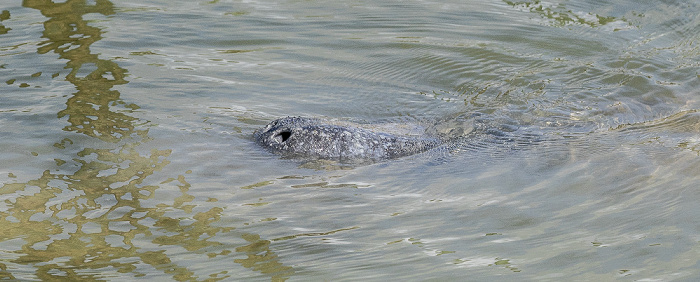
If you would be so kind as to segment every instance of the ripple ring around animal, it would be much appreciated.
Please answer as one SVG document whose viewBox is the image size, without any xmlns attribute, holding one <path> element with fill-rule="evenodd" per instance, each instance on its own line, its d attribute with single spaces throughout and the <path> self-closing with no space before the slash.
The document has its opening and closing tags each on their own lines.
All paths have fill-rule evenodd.
<svg viewBox="0 0 700 282">
<path fill-rule="evenodd" d="M 377 131 L 364 128 L 360 124 L 336 123 L 321 119 L 300 117 L 287 117 L 272 121 L 268 125 L 254 133 L 255 142 L 277 154 L 291 158 L 326 159 L 347 162 L 380 161 L 402 157 L 426 151 L 441 144 L 440 139 L 421 135 L 403 135 Z"/>
</svg>

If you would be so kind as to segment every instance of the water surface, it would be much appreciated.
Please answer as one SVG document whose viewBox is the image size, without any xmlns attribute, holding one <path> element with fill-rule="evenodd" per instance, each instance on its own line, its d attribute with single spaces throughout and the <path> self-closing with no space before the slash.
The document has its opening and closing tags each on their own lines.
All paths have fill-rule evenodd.
<svg viewBox="0 0 700 282">
<path fill-rule="evenodd" d="M 381 3 L 359 1 L 28 1 L 0 4 L 0 269 L 0 280 L 224 280 L 297 281 L 320 280 L 504 280 L 691 280 L 700 277 L 700 100 L 700 6 L 690 1 L 468 1 L 400 1 Z M 494 126 L 509 125 L 514 136 L 539 135 L 539 142 L 504 143 L 476 140 L 443 150 L 362 166 L 283 159 L 255 145 L 251 133 L 276 118 L 296 115 L 365 123 L 439 123 L 446 127 L 463 128 L 462 117 L 478 115 Z"/>
</svg>

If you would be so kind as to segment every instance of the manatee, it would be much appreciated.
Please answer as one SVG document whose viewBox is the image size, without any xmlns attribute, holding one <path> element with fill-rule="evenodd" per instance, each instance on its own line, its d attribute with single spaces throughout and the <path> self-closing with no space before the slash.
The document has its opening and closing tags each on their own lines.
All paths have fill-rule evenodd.
<svg viewBox="0 0 700 282">
<path fill-rule="evenodd" d="M 287 117 L 275 120 L 254 133 L 255 141 L 263 147 L 268 149 L 274 153 L 290 158 L 321 159 L 334 160 L 342 162 L 354 162 L 379 161 L 398 158 L 423 152 L 441 144 L 440 139 L 422 135 L 405 135 L 386 132 L 381 132 L 364 128 L 359 124 L 341 124 L 315 118 L 295 117 Z"/>
</svg>

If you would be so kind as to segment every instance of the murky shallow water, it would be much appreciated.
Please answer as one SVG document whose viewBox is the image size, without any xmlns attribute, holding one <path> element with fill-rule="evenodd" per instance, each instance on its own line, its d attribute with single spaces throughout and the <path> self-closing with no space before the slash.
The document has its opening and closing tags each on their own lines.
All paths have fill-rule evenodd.
<svg viewBox="0 0 700 282">
<path fill-rule="evenodd" d="M 700 6 L 683 1 L 537 2 L 400 2 L 377 4 L 369 2 L 123 1 L 67 1 L 60 3 L 24 1 L 21 6 L 0 6 L 0 180 L 0 278 L 12 280 L 129 280 L 133 279 L 212 280 L 444 280 L 448 279 L 497 280 L 628 279 L 686 280 L 700 277 L 700 180 L 699 45 Z M 518 133 L 548 136 L 536 145 L 515 148 L 486 142 L 359 167 L 281 159 L 254 145 L 251 132 L 277 117 L 296 115 L 365 122 L 439 121 L 460 126 L 451 117 L 473 113 L 518 123 Z"/>
</svg>

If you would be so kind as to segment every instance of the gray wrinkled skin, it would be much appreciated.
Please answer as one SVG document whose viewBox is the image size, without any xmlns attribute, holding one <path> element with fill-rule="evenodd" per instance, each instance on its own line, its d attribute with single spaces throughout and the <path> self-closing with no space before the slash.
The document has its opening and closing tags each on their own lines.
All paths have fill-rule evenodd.
<svg viewBox="0 0 700 282">
<path fill-rule="evenodd" d="M 406 136 L 374 131 L 350 125 L 338 125 L 317 119 L 298 117 L 288 117 L 275 120 L 253 134 L 257 143 L 275 153 L 285 157 L 298 158 L 335 160 L 345 162 L 378 161 L 402 157 L 422 152 L 437 146 L 441 143 L 437 138 Z"/>
</svg>

